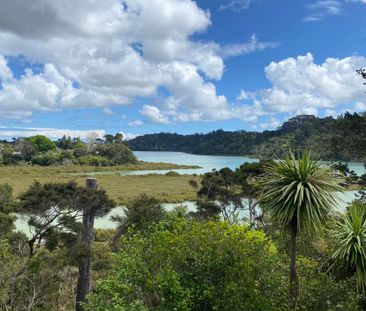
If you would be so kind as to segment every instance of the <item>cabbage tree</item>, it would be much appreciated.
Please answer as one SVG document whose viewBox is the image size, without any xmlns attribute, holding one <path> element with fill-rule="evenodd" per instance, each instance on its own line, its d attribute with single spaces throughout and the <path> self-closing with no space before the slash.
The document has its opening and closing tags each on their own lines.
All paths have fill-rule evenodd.
<svg viewBox="0 0 366 311">
<path fill-rule="evenodd" d="M 335 242 L 336 248 L 332 255 L 333 262 L 332 267 L 334 268 L 338 266 L 344 268 L 349 272 L 356 275 L 357 289 L 361 292 L 366 292 L 366 205 L 359 202 L 354 202 L 346 213 L 337 221 L 333 230 L 332 231 Z"/>
<path fill-rule="evenodd" d="M 296 265 L 296 243 L 298 234 L 305 229 L 311 232 L 316 232 L 327 219 L 332 208 L 337 202 L 335 191 L 339 191 L 339 187 L 334 183 L 329 171 L 322 167 L 319 162 L 311 159 L 309 151 L 305 151 L 296 159 L 293 153 L 289 153 L 284 160 L 278 161 L 268 165 L 263 178 L 261 193 L 261 206 L 264 212 L 268 214 L 273 222 L 278 224 L 289 232 L 291 237 L 290 252 L 290 276 L 289 303 L 291 308 L 296 309 L 299 292 L 299 283 Z"/>
</svg>

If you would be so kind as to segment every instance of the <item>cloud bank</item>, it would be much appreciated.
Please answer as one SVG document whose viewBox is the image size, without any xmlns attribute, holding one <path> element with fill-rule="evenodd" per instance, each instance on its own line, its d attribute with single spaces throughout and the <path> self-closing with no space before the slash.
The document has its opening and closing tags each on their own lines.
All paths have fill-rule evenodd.
<svg viewBox="0 0 366 311">
<path fill-rule="evenodd" d="M 213 81 L 221 79 L 225 69 L 224 58 L 247 54 L 273 47 L 275 43 L 259 41 L 255 35 L 247 42 L 224 47 L 214 42 L 202 42 L 191 39 L 192 35 L 205 32 L 211 24 L 210 13 L 199 8 L 195 2 L 190 0 L 109 0 L 100 1 L 80 0 L 72 2 L 46 0 L 29 3 L 29 0 L 3 0 L 0 12 L 0 118 L 29 119 L 34 111 L 60 111 L 64 109 L 98 107 L 102 108 L 105 116 L 113 113 L 110 107 L 117 105 L 130 105 L 137 97 L 157 98 L 159 88 L 164 87 L 169 94 L 162 98 L 160 108 L 152 104 L 142 108 L 141 114 L 152 122 L 165 123 L 176 120 L 211 120 L 222 114 L 228 115 L 228 111 L 232 109 L 225 96 L 218 94 Z M 40 72 L 33 72 L 31 66 L 19 77 L 15 77 L 8 63 L 9 56 L 16 57 L 22 56 L 32 64 L 42 64 L 43 68 Z M 174 107 L 174 111 L 168 107 Z"/>
</svg>

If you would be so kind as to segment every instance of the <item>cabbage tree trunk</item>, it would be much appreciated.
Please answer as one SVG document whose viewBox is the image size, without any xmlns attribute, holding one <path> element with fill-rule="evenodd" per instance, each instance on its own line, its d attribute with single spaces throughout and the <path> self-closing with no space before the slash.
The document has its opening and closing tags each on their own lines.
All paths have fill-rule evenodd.
<svg viewBox="0 0 366 311">
<path fill-rule="evenodd" d="M 291 236 L 290 259 L 290 277 L 289 300 L 289 305 L 292 310 L 296 310 L 297 309 L 297 305 L 299 292 L 299 281 L 297 272 L 296 259 L 296 253 L 297 231 L 297 221 L 293 221 L 291 224 L 290 228 Z"/>
</svg>

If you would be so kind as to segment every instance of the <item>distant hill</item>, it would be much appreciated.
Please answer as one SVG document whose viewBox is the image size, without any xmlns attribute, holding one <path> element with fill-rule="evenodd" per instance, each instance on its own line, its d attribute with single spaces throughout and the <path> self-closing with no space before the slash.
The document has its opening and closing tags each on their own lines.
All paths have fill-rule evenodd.
<svg viewBox="0 0 366 311">
<path fill-rule="evenodd" d="M 257 132 L 251 131 L 230 131 L 218 130 L 205 134 L 180 135 L 175 133 L 163 133 L 143 135 L 127 142 L 131 149 L 137 151 L 177 151 L 195 154 L 230 155 L 249 155 L 257 157 L 282 157 L 290 147 L 293 151 L 302 150 L 307 146 L 318 157 L 325 160 L 366 161 L 366 114 L 346 113 L 336 119 L 330 117 L 320 118 L 310 115 L 300 115 L 290 119 L 277 129 L 272 131 Z"/>
</svg>

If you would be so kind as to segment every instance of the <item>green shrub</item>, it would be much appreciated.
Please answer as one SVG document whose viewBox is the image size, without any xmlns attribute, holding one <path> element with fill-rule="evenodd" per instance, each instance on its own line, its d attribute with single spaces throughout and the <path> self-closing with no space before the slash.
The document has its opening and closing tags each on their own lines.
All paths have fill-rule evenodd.
<svg viewBox="0 0 366 311">
<path fill-rule="evenodd" d="M 35 136 L 34 136 L 26 138 L 39 152 L 44 152 L 51 151 L 56 149 L 56 145 L 50 139 L 45 136 L 41 135 L 37 135 Z"/>
<path fill-rule="evenodd" d="M 102 156 L 89 155 L 85 155 L 78 158 L 78 161 L 80 165 L 99 166 L 109 166 L 111 165 L 111 161 L 106 158 Z"/>
<path fill-rule="evenodd" d="M 75 156 L 78 157 L 84 156 L 88 154 L 88 150 L 86 144 L 80 141 L 78 141 L 74 146 L 74 147 L 73 151 Z"/>
<path fill-rule="evenodd" d="M 96 150 L 95 150 L 98 155 L 105 157 L 111 161 L 113 165 L 120 165 L 133 163 L 137 163 L 137 160 L 135 156 L 131 150 L 123 143 L 107 143 L 103 144 L 100 144 L 96 146 Z"/>
<path fill-rule="evenodd" d="M 299 311 L 317 310 L 338 311 L 351 311 L 362 310 L 361 305 L 361 296 L 357 294 L 355 286 L 355 280 L 352 278 L 340 280 L 337 281 L 333 276 L 322 271 L 320 266 L 316 261 L 301 256 L 298 261 L 298 267 L 301 286 L 298 307 Z"/>
<path fill-rule="evenodd" d="M 13 165 L 18 164 L 18 163 L 20 160 L 19 156 L 16 155 L 15 156 L 13 147 L 7 144 L 4 144 L 0 146 L 0 152 L 2 160 L 2 164 L 5 165 Z"/>
<path fill-rule="evenodd" d="M 53 151 L 49 151 L 45 153 L 40 153 L 36 155 L 32 158 L 32 164 L 44 166 L 54 165 L 60 162 L 60 154 L 57 152 Z"/>
<path fill-rule="evenodd" d="M 274 246 L 262 232 L 249 230 L 246 226 L 232 226 L 222 222 L 190 222 L 178 217 L 160 224 L 148 234 L 138 234 L 124 238 L 121 243 L 122 250 L 118 253 L 117 262 L 111 275 L 100 282 L 95 293 L 90 295 L 87 310 L 106 310 L 104 306 L 113 306 L 114 310 L 227 310 L 237 311 L 242 310 L 255 311 L 286 310 L 287 300 L 287 279 L 281 276 L 282 267 L 280 259 Z"/>
</svg>

